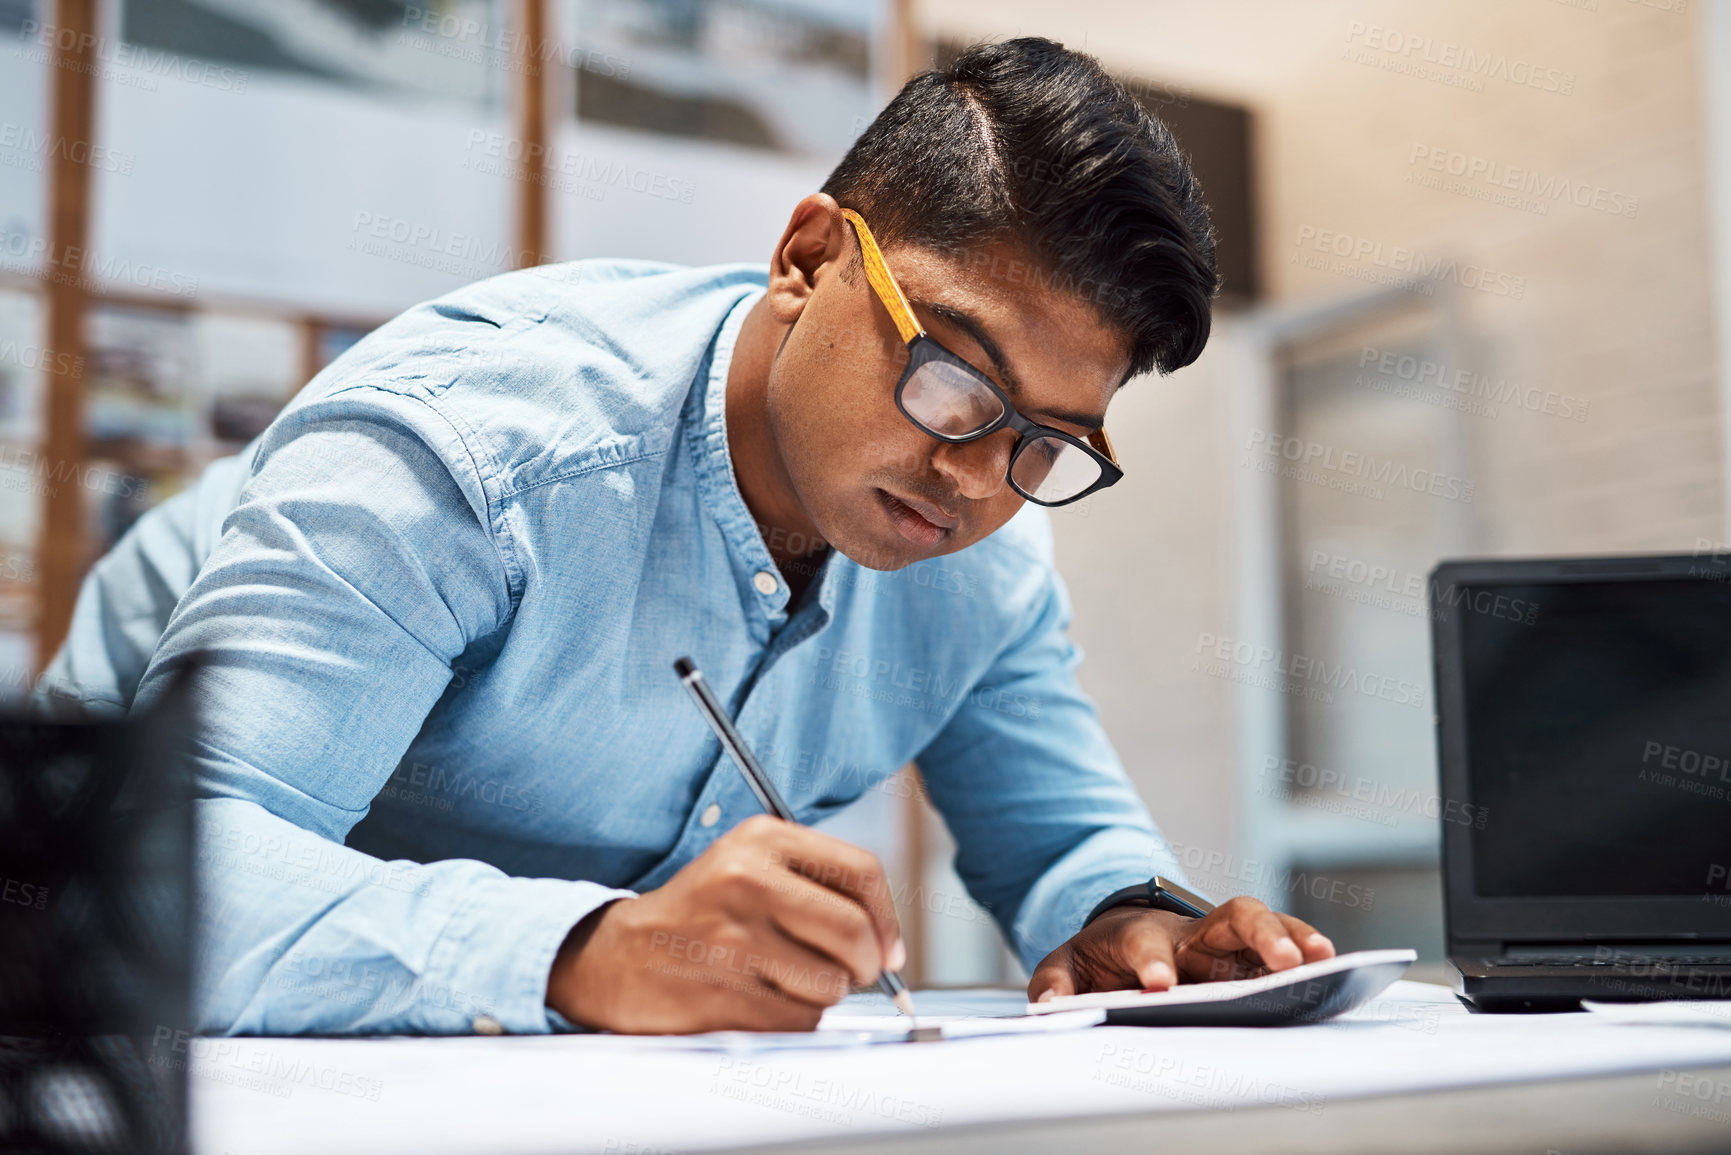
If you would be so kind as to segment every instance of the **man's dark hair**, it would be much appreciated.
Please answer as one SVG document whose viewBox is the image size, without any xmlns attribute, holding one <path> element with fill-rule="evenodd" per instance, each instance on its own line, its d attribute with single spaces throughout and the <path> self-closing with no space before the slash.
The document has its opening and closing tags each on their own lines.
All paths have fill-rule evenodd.
<svg viewBox="0 0 1731 1155">
<path fill-rule="evenodd" d="M 1040 272 L 1040 285 L 1061 288 L 1092 304 L 1102 321 L 1125 335 L 1131 350 L 1131 374 L 1178 369 L 1198 358 L 1209 336 L 1212 298 L 1218 286 L 1213 229 L 1197 182 L 1171 133 L 1090 57 L 1044 38 L 1022 38 L 970 47 L 947 68 L 913 77 L 861 135 L 822 187 L 842 205 L 860 211 L 882 243 L 907 242 L 961 259 L 984 245 L 1003 241 L 1026 252 Z"/>
</svg>

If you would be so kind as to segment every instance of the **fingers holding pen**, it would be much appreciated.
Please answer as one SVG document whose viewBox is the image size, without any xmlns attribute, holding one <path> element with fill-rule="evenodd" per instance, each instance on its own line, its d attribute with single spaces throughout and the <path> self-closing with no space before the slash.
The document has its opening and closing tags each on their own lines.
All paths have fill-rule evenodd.
<svg viewBox="0 0 1731 1155">
<path fill-rule="evenodd" d="M 781 822 L 770 847 L 772 863 L 844 900 L 849 907 L 864 912 L 879 955 L 877 964 L 867 981 L 875 979 L 878 969 L 900 969 L 907 961 L 892 893 L 884 867 L 876 855 L 860 847 L 806 827 Z M 802 896 L 814 902 L 819 896 L 801 890 Z"/>
<path fill-rule="evenodd" d="M 768 909 L 767 916 L 777 931 L 792 941 L 820 953 L 846 969 L 855 984 L 863 987 L 875 982 L 884 965 L 881 948 L 870 916 L 853 900 L 796 874 L 776 883 L 779 899 Z"/>
</svg>

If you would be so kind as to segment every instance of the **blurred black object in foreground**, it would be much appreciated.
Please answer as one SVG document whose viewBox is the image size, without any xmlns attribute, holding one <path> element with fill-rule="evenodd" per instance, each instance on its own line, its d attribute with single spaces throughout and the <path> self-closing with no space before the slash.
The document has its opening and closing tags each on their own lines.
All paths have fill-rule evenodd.
<svg viewBox="0 0 1731 1155">
<path fill-rule="evenodd" d="M 126 720 L 49 721 L 17 715 L 0 716 L 0 1151 L 178 1152 L 185 1150 L 185 1069 L 165 1044 L 190 1027 L 192 817 L 183 749 L 191 723 L 184 678 L 151 716 Z"/>
</svg>

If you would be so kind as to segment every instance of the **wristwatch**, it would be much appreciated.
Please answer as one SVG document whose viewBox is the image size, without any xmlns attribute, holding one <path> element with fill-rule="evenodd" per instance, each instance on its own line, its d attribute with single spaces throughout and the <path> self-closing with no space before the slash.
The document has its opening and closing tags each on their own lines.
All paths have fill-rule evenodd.
<svg viewBox="0 0 1731 1155">
<path fill-rule="evenodd" d="M 1125 887 L 1107 896 L 1092 909 L 1082 925 L 1085 927 L 1106 911 L 1118 906 L 1132 905 L 1167 911 L 1198 918 L 1202 917 L 1215 910 L 1215 905 L 1196 894 L 1157 874 L 1146 882 Z"/>
</svg>

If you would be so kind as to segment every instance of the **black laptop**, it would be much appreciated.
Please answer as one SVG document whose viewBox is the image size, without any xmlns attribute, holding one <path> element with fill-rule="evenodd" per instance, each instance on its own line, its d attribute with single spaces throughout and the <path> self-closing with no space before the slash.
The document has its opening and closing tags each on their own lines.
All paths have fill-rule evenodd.
<svg viewBox="0 0 1731 1155">
<path fill-rule="evenodd" d="M 1466 820 L 1442 824 L 1446 933 L 1459 994 L 1479 1010 L 1542 1011 L 1578 1009 L 1580 1000 L 1731 999 L 1731 553 L 1704 551 L 1699 556 L 1449 562 L 1430 575 L 1442 794 Z"/>
</svg>

